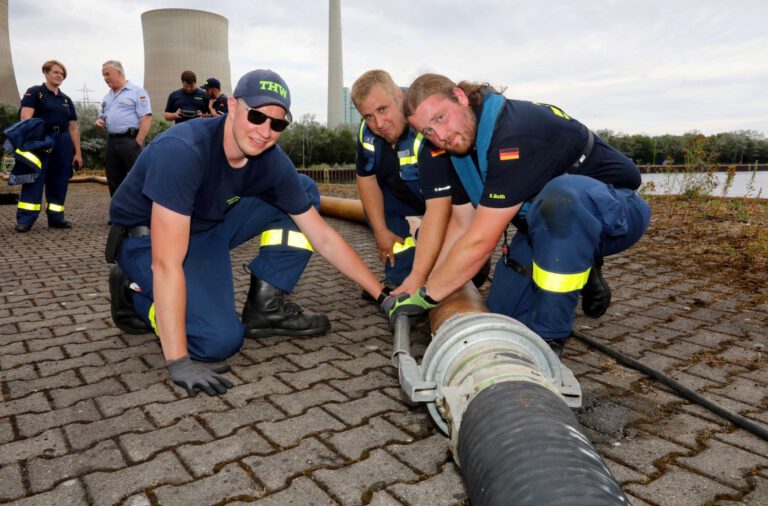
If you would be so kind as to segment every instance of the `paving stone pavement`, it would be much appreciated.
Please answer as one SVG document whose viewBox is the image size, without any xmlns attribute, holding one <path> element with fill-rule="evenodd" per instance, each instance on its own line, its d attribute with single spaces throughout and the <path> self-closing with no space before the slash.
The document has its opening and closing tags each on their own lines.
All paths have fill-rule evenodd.
<svg viewBox="0 0 768 506">
<path fill-rule="evenodd" d="M 103 248 L 107 230 L 107 187 L 90 183 L 71 186 L 66 212 L 75 227 L 68 231 L 48 229 L 43 216 L 28 235 L 13 232 L 15 207 L 0 207 L 0 503 L 40 505 L 99 504 L 387 504 L 466 504 L 466 488 L 442 436 L 422 405 L 409 405 L 400 391 L 395 370 L 389 363 L 392 335 L 382 314 L 359 298 L 359 289 L 322 259 L 314 257 L 291 299 L 309 310 L 329 313 L 334 329 L 323 337 L 250 339 L 231 361 L 233 389 L 223 397 L 187 396 L 169 381 L 156 337 L 124 335 L 111 323 Z M 585 406 L 575 414 L 634 505 L 768 505 L 768 443 L 674 394 L 671 390 L 571 339 L 563 359 L 581 381 Z M 750 305 L 748 295 L 733 287 L 688 277 L 659 265 L 654 246 L 645 239 L 629 252 L 607 259 L 605 273 L 613 288 L 614 302 L 606 315 L 597 320 L 578 315 L 577 329 L 671 375 L 719 403 L 755 421 L 768 425 L 768 366 L 766 362 L 768 305 Z M 332 224 L 378 272 L 373 241 L 361 225 L 330 219 Z M 240 267 L 258 251 L 254 240 L 233 252 L 237 304 L 243 304 L 249 280 Z M 422 353 L 428 342 L 428 333 L 421 327 L 412 336 L 414 353 Z"/>
</svg>

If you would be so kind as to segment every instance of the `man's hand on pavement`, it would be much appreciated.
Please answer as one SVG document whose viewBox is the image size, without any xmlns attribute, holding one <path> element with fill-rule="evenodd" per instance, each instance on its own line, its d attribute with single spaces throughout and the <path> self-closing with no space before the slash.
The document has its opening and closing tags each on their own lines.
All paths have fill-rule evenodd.
<svg viewBox="0 0 768 506">
<path fill-rule="evenodd" d="M 211 397 L 217 394 L 224 394 L 228 389 L 234 387 L 231 382 L 219 375 L 219 372 L 224 372 L 229 369 L 228 365 L 221 366 L 217 365 L 194 361 L 187 355 L 181 358 L 171 361 L 166 365 L 173 382 L 178 385 L 186 389 L 189 396 L 195 396 L 198 390 L 202 390 Z"/>
</svg>

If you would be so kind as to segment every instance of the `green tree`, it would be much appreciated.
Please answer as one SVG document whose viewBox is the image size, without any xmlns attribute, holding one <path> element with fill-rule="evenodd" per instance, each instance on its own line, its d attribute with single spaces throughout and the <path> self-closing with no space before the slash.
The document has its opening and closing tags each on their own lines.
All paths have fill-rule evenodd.
<svg viewBox="0 0 768 506">
<path fill-rule="evenodd" d="M 78 128 L 80 132 L 81 148 L 83 159 L 83 167 L 93 170 L 99 167 L 103 167 L 106 144 L 106 137 L 102 130 L 99 130 L 94 123 L 98 116 L 98 107 L 92 104 L 76 103 L 76 109 L 78 120 Z"/>
<path fill-rule="evenodd" d="M 0 103 L 0 145 L 5 142 L 5 135 L 3 130 L 15 123 L 19 121 L 18 113 L 19 111 L 18 106 L 14 106 L 4 103 Z"/>
</svg>

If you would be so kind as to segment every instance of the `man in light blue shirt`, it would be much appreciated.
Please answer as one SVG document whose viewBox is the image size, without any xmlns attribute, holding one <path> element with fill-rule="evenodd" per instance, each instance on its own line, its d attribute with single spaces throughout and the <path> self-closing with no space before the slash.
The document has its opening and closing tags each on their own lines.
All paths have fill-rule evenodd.
<svg viewBox="0 0 768 506">
<path fill-rule="evenodd" d="M 151 111 L 149 95 L 144 89 L 126 80 L 122 64 L 114 59 L 103 63 L 102 74 L 110 90 L 105 96 L 100 107 L 99 118 L 95 121 L 96 126 L 106 130 L 108 134 L 105 164 L 106 175 L 109 187 L 110 195 L 113 195 L 138 157 L 151 125 Z"/>
</svg>

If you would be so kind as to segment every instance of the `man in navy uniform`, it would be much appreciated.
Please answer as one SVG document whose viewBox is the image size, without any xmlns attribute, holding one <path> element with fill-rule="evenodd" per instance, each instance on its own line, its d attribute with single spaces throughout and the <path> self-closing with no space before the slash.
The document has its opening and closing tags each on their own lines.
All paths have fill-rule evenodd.
<svg viewBox="0 0 768 506">
<path fill-rule="evenodd" d="M 164 119 L 168 121 L 173 121 L 177 124 L 196 118 L 210 116 L 208 105 L 208 100 L 206 92 L 196 86 L 196 74 L 190 70 L 186 70 L 181 74 L 182 88 L 173 91 L 169 94 L 164 114 Z"/>
<path fill-rule="evenodd" d="M 581 292 L 583 311 L 596 318 L 606 311 L 612 295 L 600 271 L 603 257 L 623 251 L 640 239 L 650 221 L 650 207 L 636 192 L 642 179 L 635 164 L 555 105 L 507 99 L 488 85 L 468 82 L 455 83 L 440 74 L 424 74 L 410 86 L 405 109 L 411 125 L 439 147 L 449 151 L 465 192 L 464 206 L 454 206 L 454 214 L 466 214 L 462 222 L 467 224 L 443 263 L 432 274 L 426 284 L 407 301 L 398 301 L 405 313 L 428 309 L 463 285 L 492 253 L 511 221 L 517 231 L 497 265 L 487 303 L 490 310 L 516 318 L 547 340 L 556 352 L 561 351 L 563 340 L 571 334 L 576 306 Z"/>
<path fill-rule="evenodd" d="M 209 110 L 212 116 L 219 116 L 228 112 L 227 101 L 227 96 L 221 92 L 221 84 L 219 80 L 213 77 L 207 79 L 202 88 L 206 92 L 209 102 L 208 104 Z"/>
<path fill-rule="evenodd" d="M 102 75 L 110 90 L 104 97 L 95 125 L 99 128 L 107 130 L 108 135 L 106 149 L 105 169 L 110 195 L 113 195 L 126 176 L 138 157 L 151 126 L 151 110 L 149 94 L 144 89 L 127 80 L 121 62 L 114 60 L 109 60 L 102 65 Z"/>
<path fill-rule="evenodd" d="M 405 93 L 394 82 L 389 74 L 382 70 L 370 70 L 361 75 L 352 86 L 351 98 L 363 120 L 359 128 L 356 151 L 356 178 L 359 195 L 374 236 L 381 261 L 385 263 L 385 279 L 395 293 L 412 292 L 423 284 L 437 259 L 451 212 L 452 164 L 444 150 L 437 149 L 420 134 L 409 127 L 403 111 Z M 423 216 L 418 233 L 418 249 L 407 218 Z"/>
<path fill-rule="evenodd" d="M 113 198 L 109 209 L 113 224 L 107 244 L 107 261 L 117 257 L 118 266 L 112 268 L 109 280 L 113 320 L 120 329 L 130 333 L 144 333 L 151 327 L 158 334 L 171 379 L 193 395 L 199 388 L 211 395 L 224 393 L 232 384 L 219 374 L 225 369 L 210 363 L 224 360 L 238 351 L 244 338 L 274 335 L 309 336 L 325 333 L 331 327 L 326 315 L 306 313 L 297 304 L 284 301 L 284 294 L 293 290 L 314 250 L 372 295 L 383 302 L 382 286 L 351 248 L 320 216 L 318 188 L 310 178 L 298 174 L 288 156 L 275 144 L 290 120 L 290 91 L 280 75 L 270 70 L 253 70 L 241 78 L 228 102 L 228 115 L 185 123 L 163 132 L 148 145 Z M 235 309 L 230 250 L 260 234 L 261 244 L 258 256 L 248 264 L 252 281 L 240 320 Z"/>
</svg>

